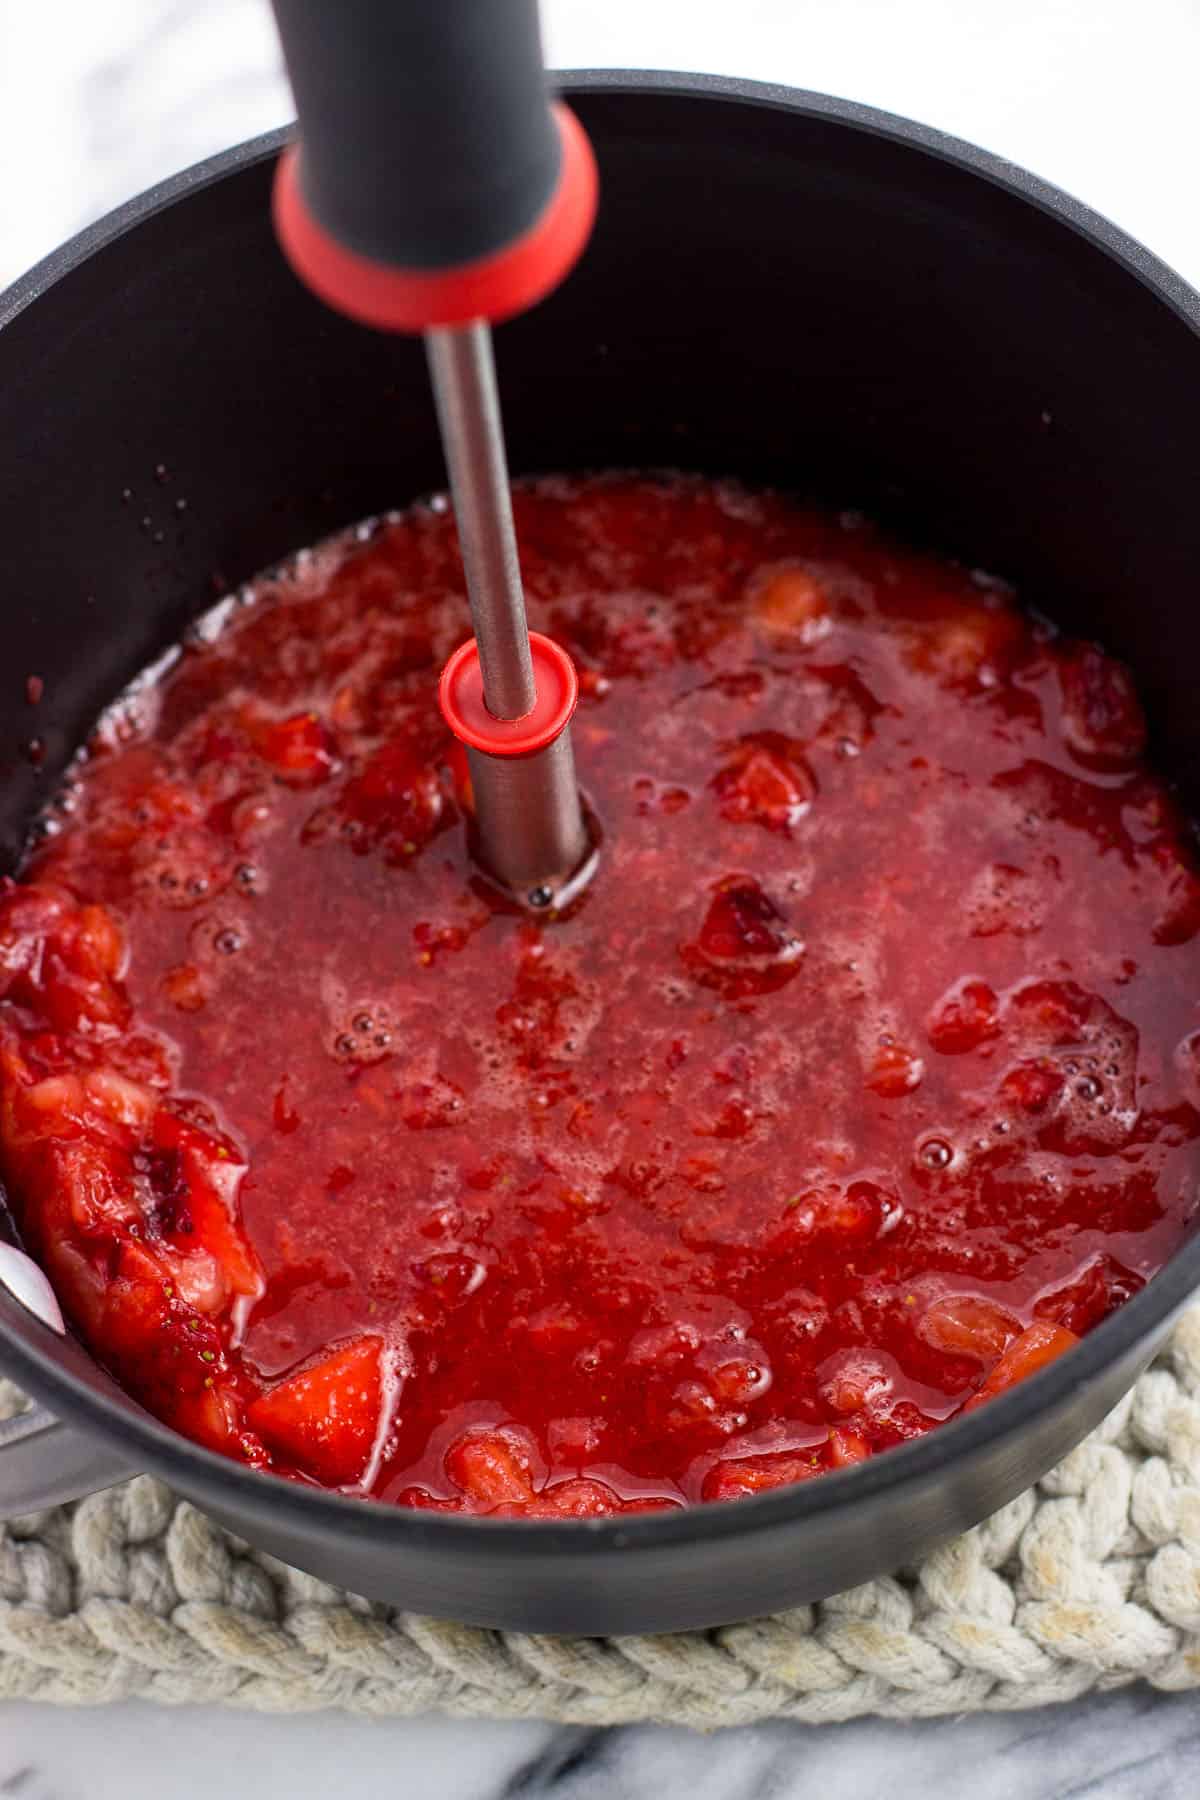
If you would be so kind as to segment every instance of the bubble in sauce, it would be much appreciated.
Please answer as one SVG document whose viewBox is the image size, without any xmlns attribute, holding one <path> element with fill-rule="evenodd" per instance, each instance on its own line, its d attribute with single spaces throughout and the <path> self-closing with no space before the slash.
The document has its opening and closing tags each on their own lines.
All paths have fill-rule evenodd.
<svg viewBox="0 0 1200 1800">
<path fill-rule="evenodd" d="M 918 1148 L 918 1160 L 923 1168 L 932 1172 L 941 1172 L 950 1166 L 954 1154 L 952 1145 L 943 1138 L 933 1137 L 924 1141 Z"/>
</svg>

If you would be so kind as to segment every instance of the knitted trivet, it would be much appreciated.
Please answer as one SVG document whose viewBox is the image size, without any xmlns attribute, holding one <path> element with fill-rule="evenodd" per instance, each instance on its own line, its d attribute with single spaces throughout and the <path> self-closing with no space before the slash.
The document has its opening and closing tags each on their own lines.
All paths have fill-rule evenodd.
<svg viewBox="0 0 1200 1800">
<path fill-rule="evenodd" d="M 812 1606 L 708 1633 L 598 1639 L 550 1638 L 466 1628 L 412 1616 L 340 1592 L 246 1546 L 149 1477 L 0 1529 L 0 1697 L 89 1704 L 137 1696 L 164 1702 L 213 1701 L 266 1710 L 306 1710 L 334 1706 L 385 1716 L 437 1710 L 464 1716 L 536 1717 L 592 1724 L 658 1720 L 711 1728 L 773 1718 L 828 1722 L 868 1714 L 902 1717 L 1034 1706 L 1145 1678 L 1163 1690 L 1200 1686 L 1200 1312 L 1185 1316 L 1168 1348 L 1104 1424 L 1033 1490 L 919 1566 Z M 17 1391 L 0 1380 L 0 1418 L 17 1409 Z"/>
</svg>

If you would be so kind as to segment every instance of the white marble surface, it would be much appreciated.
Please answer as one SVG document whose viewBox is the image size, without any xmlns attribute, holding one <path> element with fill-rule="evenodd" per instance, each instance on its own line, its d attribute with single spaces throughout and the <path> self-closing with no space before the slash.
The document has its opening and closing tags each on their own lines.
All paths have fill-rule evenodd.
<svg viewBox="0 0 1200 1800">
<path fill-rule="evenodd" d="M 1096 1698 L 1058 1711 L 899 1726 L 872 1721 L 820 1730 L 765 1726 L 703 1738 L 652 1728 L 600 1734 L 531 1724 L 491 1725 L 441 1721 L 374 1723 L 333 1716 L 266 1719 L 201 1709 L 164 1713 L 137 1704 L 73 1714 L 20 1705 L 0 1709 L 0 1795 L 43 1800 L 184 1800 L 216 1790 L 227 1800 L 278 1793 L 300 1800 L 344 1790 L 364 1800 L 394 1793 L 461 1800 L 554 1794 L 561 1800 L 627 1800 L 650 1793 L 701 1800 L 784 1800 L 822 1794 L 848 1800 L 970 1794 L 973 1800 L 1174 1800 L 1200 1793 L 1200 1698 L 1133 1691 Z M 1103 210 L 1200 284 L 1196 86 L 1200 68 L 1200 7 L 1195 0 L 709 0 L 543 0 L 550 56 L 560 66 L 609 65 L 692 68 L 770 78 L 851 96 L 925 119 L 1024 163 Z M 0 283 L 13 278 L 70 232 L 163 174 L 285 119 L 290 111 L 264 0 L 45 0 L 39 5 L 0 0 Z"/>
<path fill-rule="evenodd" d="M 350 1721 L 331 1715 L 263 1719 L 205 1709 L 177 1712 L 137 1705 L 64 1714 L 22 1705 L 0 1710 L 0 1794 L 23 1800 L 212 1800 L 323 1800 L 342 1793 L 360 1800 L 664 1800 L 961 1800 L 1193 1800 L 1200 1791 L 1200 1702 L 1124 1691 L 1064 1709 L 903 1725 L 873 1721 L 816 1729 L 778 1725 L 735 1729 L 710 1736 L 650 1727 L 613 1730 L 432 1720 L 382 1722 Z"/>
</svg>

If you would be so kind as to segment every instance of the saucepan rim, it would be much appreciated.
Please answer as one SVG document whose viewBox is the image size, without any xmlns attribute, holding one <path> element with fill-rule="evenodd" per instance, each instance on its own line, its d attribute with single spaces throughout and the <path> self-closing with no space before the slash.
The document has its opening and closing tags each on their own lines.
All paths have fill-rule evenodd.
<svg viewBox="0 0 1200 1800">
<path fill-rule="evenodd" d="M 966 1465 L 1004 1440 L 1015 1440 L 1031 1416 L 1054 1410 L 1161 1335 L 1200 1283 L 1199 1233 L 1182 1247 L 1144 1289 L 1092 1330 L 1075 1348 L 987 1405 L 859 1465 L 753 1497 L 614 1518 L 560 1522 L 437 1514 L 333 1493 L 251 1470 L 194 1443 L 140 1410 L 98 1391 L 60 1366 L 60 1339 L 0 1292 L 0 1333 L 7 1373 L 63 1417 L 127 1452 L 135 1462 L 238 1518 L 310 1536 L 351 1537 L 362 1547 L 396 1548 L 399 1541 L 435 1553 L 495 1557 L 665 1550 L 803 1525 L 838 1508 L 852 1510 L 883 1501 L 902 1507 L 906 1495 L 934 1484 L 950 1465 Z M 784 111 L 883 139 L 984 180 L 1032 206 L 1106 254 L 1200 336 L 1200 294 L 1135 240 L 1077 200 L 1008 161 L 922 124 L 847 100 L 773 84 L 719 76 L 648 70 L 583 70 L 558 77 L 565 97 L 628 94 Z M 284 126 L 222 152 L 154 186 L 71 238 L 0 295 L 0 329 L 98 252 L 186 196 L 275 156 L 293 133 Z"/>
</svg>

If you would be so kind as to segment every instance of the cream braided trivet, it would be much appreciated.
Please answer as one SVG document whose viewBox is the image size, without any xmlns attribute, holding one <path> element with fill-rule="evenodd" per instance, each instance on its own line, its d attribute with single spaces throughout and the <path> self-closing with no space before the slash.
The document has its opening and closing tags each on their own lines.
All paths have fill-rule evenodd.
<svg viewBox="0 0 1200 1800">
<path fill-rule="evenodd" d="M 333 1706 L 387 1716 L 438 1710 L 464 1716 L 549 1718 L 590 1724 L 660 1720 L 711 1728 L 779 1717 L 815 1722 L 872 1714 L 900 1717 L 1035 1706 L 1146 1678 L 1163 1690 L 1200 1686 L 1200 1313 L 1187 1314 L 1163 1355 L 1104 1424 L 1033 1490 L 917 1568 L 808 1607 L 710 1633 L 600 1639 L 534 1637 L 459 1627 L 407 1615 L 346 1595 L 245 1546 L 149 1477 L 0 1529 L 0 1697 L 86 1704 L 138 1696 L 163 1702 L 216 1701 L 263 1710 L 305 1710 Z M 19 1403 L 15 1390 L 0 1381 L 0 1418 Z"/>
</svg>

